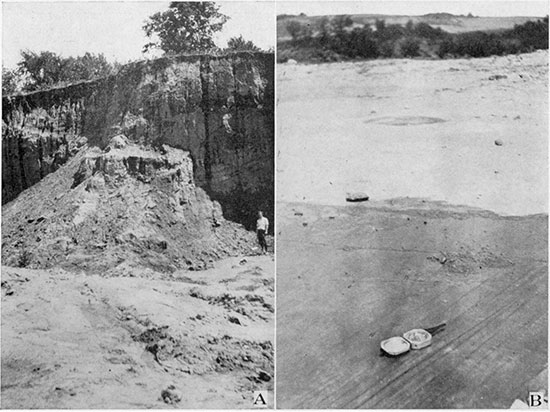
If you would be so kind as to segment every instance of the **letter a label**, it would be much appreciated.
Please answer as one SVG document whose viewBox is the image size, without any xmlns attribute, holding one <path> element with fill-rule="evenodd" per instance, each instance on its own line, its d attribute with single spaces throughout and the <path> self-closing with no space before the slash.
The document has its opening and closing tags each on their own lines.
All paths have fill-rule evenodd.
<svg viewBox="0 0 550 412">
<path fill-rule="evenodd" d="M 267 408 L 267 391 L 254 391 L 253 406 L 257 408 Z"/>
</svg>

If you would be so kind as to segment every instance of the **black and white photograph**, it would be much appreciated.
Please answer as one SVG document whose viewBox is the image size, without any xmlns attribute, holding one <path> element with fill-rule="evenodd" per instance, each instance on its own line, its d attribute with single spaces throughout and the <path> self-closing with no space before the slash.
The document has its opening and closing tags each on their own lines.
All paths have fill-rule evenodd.
<svg viewBox="0 0 550 412">
<path fill-rule="evenodd" d="M 548 398 L 549 0 L 338 0 L 116 1 L 2 0 L 2 171 L 0 335 L 0 410 L 119 409 L 285 409 L 548 409 Z"/>
<path fill-rule="evenodd" d="M 472 409 L 547 408 L 548 351 L 548 1 L 445 1 L 281 2 L 277 2 L 276 216 L 277 220 L 276 299 L 276 407 L 287 409 Z"/>
<path fill-rule="evenodd" d="M 2 156 L 1 409 L 233 409 L 274 406 L 274 184 L 275 10 L 273 2 L 2 2 Z"/>
</svg>

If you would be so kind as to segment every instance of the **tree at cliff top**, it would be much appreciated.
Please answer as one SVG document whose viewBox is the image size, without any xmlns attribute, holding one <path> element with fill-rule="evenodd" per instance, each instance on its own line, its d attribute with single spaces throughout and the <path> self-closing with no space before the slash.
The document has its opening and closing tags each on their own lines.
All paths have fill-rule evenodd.
<svg viewBox="0 0 550 412">
<path fill-rule="evenodd" d="M 242 35 L 238 37 L 232 37 L 228 42 L 226 50 L 231 51 L 249 51 L 254 52 L 261 51 L 261 49 L 255 45 L 252 41 L 248 41 L 244 39 Z"/>
<path fill-rule="evenodd" d="M 82 80 L 88 80 L 109 75 L 114 71 L 114 67 L 105 58 L 101 53 L 97 55 L 90 53 L 86 53 L 82 56 L 65 58 L 53 52 L 45 51 L 38 53 L 27 50 L 21 52 L 21 60 L 18 64 L 17 70 L 11 72 L 12 77 L 11 82 L 17 86 L 9 92 L 31 91 L 43 89 L 58 85 L 75 82 Z"/>
<path fill-rule="evenodd" d="M 102 54 L 96 55 L 87 52 L 83 56 L 79 56 L 75 58 L 71 57 L 64 60 L 65 70 L 64 77 L 70 81 L 74 81 L 86 79 L 87 80 L 108 75 L 114 72 L 119 65 L 116 62 L 113 66 L 108 62 Z"/>
<path fill-rule="evenodd" d="M 47 51 L 36 53 L 29 50 L 21 51 L 22 60 L 18 63 L 18 71 L 20 75 L 27 74 L 29 78 L 27 83 L 22 88 L 27 91 L 40 89 L 60 83 L 63 79 L 64 66 L 62 57 L 55 53 Z"/>
<path fill-rule="evenodd" d="M 8 95 L 16 93 L 18 90 L 18 75 L 16 71 L 3 68 L 2 71 L 2 95 Z"/>
<path fill-rule="evenodd" d="M 167 11 L 156 13 L 150 17 L 143 27 L 148 38 L 158 38 L 158 40 L 148 43 L 144 47 L 142 51 L 146 52 L 153 48 L 159 48 L 167 54 L 176 54 L 188 52 L 202 52 L 216 48 L 213 38 L 214 34 L 222 29 L 229 17 L 219 12 L 219 6 L 212 2 L 172 2 Z"/>
</svg>

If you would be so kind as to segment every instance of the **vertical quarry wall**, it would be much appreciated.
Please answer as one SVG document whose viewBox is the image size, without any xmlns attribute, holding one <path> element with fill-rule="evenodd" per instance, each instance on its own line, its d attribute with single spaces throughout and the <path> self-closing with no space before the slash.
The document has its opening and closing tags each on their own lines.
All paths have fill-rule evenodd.
<svg viewBox="0 0 550 412">
<path fill-rule="evenodd" d="M 135 143 L 156 147 L 167 145 L 190 152 L 193 163 L 196 184 L 205 190 L 211 198 L 221 203 L 225 218 L 242 223 L 250 229 L 254 224 L 256 211 L 262 208 L 273 221 L 274 196 L 274 55 L 267 53 L 237 53 L 220 56 L 205 55 L 177 56 L 127 64 L 116 76 L 23 95 L 3 97 L 2 151 L 2 189 L 3 203 L 13 200 L 18 194 L 61 166 L 85 144 L 103 149 L 113 136 L 122 134 Z"/>
</svg>

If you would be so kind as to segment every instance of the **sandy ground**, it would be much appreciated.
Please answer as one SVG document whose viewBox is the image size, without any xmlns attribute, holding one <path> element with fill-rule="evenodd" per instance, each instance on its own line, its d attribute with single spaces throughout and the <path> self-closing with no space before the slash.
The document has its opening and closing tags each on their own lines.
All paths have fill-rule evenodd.
<svg viewBox="0 0 550 412">
<path fill-rule="evenodd" d="M 517 215 L 547 212 L 548 94 L 548 52 L 542 51 L 526 55 L 490 58 L 434 61 L 414 60 L 390 60 L 312 65 L 278 65 L 278 102 L 277 173 L 278 201 L 342 205 L 347 192 L 361 191 L 378 200 L 399 197 L 417 197 L 492 210 L 500 214 Z M 495 146 L 495 139 L 503 140 L 503 146 Z M 507 77 L 492 80 L 497 75 Z"/>
<path fill-rule="evenodd" d="M 273 384 L 274 296 L 274 268 L 272 255 L 221 260 L 215 264 L 215 268 L 199 272 L 156 273 L 152 271 L 131 269 L 114 277 L 69 273 L 61 269 L 35 270 L 2 267 L 2 408 L 126 408 L 252 408 L 253 390 L 268 390 L 271 397 Z M 180 402 L 166 403 L 160 394 L 172 384 L 174 388 L 167 399 L 181 398 Z"/>
<path fill-rule="evenodd" d="M 509 408 L 516 399 L 526 400 L 529 391 L 547 390 L 548 282 L 547 246 L 548 52 L 526 55 L 483 59 L 435 61 L 394 60 L 314 65 L 282 65 L 278 66 L 277 220 L 277 406 L 283 408 Z M 433 346 L 395 358 L 381 356 L 380 341 L 415 328 L 428 328 L 446 321 L 447 329 L 433 337 Z M 370 196 L 370 202 L 346 205 L 347 192 L 364 192 Z"/>
</svg>

